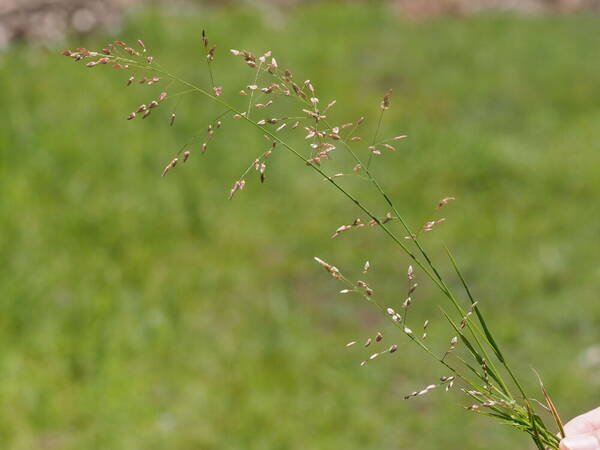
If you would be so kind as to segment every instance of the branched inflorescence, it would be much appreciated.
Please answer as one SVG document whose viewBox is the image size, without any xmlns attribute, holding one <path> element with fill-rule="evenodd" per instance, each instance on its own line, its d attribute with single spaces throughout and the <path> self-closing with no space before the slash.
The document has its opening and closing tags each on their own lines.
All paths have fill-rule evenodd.
<svg viewBox="0 0 600 450">
<path fill-rule="evenodd" d="M 354 204 L 362 215 L 337 227 L 331 238 L 353 230 L 379 228 L 410 260 L 406 275 L 406 295 L 396 304 L 385 304 L 366 279 L 372 265 L 368 261 L 363 264 L 360 280 L 346 277 L 337 267 L 318 258 L 314 258 L 336 281 L 343 284 L 342 294 L 355 294 L 375 306 L 407 342 L 416 345 L 440 364 L 447 373 L 436 382 L 405 395 L 406 399 L 422 396 L 442 386 L 446 392 L 457 385 L 468 400 L 467 410 L 497 419 L 529 434 L 539 449 L 557 449 L 559 439 L 535 412 L 532 399 L 525 392 L 494 337 L 468 285 L 451 253 L 446 249 L 450 263 L 464 290 L 467 307 L 449 286 L 421 243 L 421 238 L 445 221 L 445 217 L 429 218 L 415 233 L 371 171 L 373 159 L 397 150 L 397 145 L 407 138 L 402 134 L 381 140 L 379 134 L 384 116 L 391 106 L 392 91 L 385 93 L 380 103 L 378 118 L 372 135 L 364 129 L 365 118 L 336 122 L 330 117 L 338 102 L 334 100 L 324 101 L 312 80 L 297 80 L 290 70 L 282 69 L 270 51 L 258 56 L 248 50 L 230 50 L 232 54 L 253 72 L 247 84 L 232 90 L 216 85 L 212 65 L 218 48 L 211 44 L 203 30 L 200 46 L 206 58 L 209 86 L 205 88 L 185 80 L 163 68 L 148 52 L 145 44 L 140 39 L 134 47 L 119 40 L 96 52 L 82 48 L 62 52 L 76 61 L 83 61 L 86 67 L 109 66 L 127 73 L 125 85 L 165 86 L 124 117 L 128 120 L 143 118 L 167 108 L 165 123 L 174 126 L 176 104 L 165 108 L 165 103 L 183 96 L 199 94 L 223 108 L 222 112 L 202 131 L 185 143 L 168 162 L 162 172 L 163 177 L 195 153 L 206 153 L 214 136 L 226 120 L 243 121 L 261 132 L 267 141 L 266 148 L 251 161 L 229 191 L 229 199 L 244 188 L 249 173 L 257 173 L 261 183 L 265 181 L 269 160 L 275 153 L 288 152 L 308 166 Z M 441 307 L 441 314 L 451 328 L 445 348 L 437 349 L 427 340 L 430 321 L 410 325 L 409 313 L 417 292 L 416 272 L 419 272 L 438 289 L 452 313 Z M 379 214 L 337 182 L 343 176 L 355 176 L 365 180 L 385 202 L 388 211 Z M 377 358 L 400 353 L 401 342 L 384 343 L 384 332 L 378 331 L 363 343 L 370 351 L 360 364 L 364 367 Z M 330 163 L 335 152 L 346 152 L 353 162 L 348 171 L 340 171 Z M 278 114 L 278 106 L 284 102 L 298 104 L 294 116 Z M 556 409 L 542 384 L 547 409 L 562 430 Z M 456 198 L 449 196 L 440 200 L 435 207 L 436 212 Z M 244 102 L 243 106 L 231 106 L 240 99 Z M 345 347 L 355 347 L 357 341 L 350 341 Z M 299 140 L 306 143 L 301 146 L 291 143 Z M 234 98 L 226 102 L 225 96 Z"/>
</svg>

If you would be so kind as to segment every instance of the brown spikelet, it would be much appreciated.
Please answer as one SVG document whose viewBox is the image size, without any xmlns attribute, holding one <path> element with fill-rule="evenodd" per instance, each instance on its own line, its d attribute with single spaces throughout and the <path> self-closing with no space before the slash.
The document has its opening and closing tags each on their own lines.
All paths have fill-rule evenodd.
<svg viewBox="0 0 600 450">
<path fill-rule="evenodd" d="M 162 173 L 162 177 L 166 176 L 166 175 L 169 171 L 170 170 L 176 166 L 178 161 L 178 158 L 175 158 L 171 161 L 170 161 L 164 169 Z"/>
<path fill-rule="evenodd" d="M 240 180 L 236 181 L 230 191 L 228 199 L 229 197 L 230 201 L 238 190 L 243 190 L 243 189 L 245 186 L 245 180 L 241 179 L 243 180 Z"/>
<path fill-rule="evenodd" d="M 441 199 L 436 206 L 436 209 L 439 209 L 451 201 L 457 200 L 453 197 L 446 197 L 442 199 Z"/>
<path fill-rule="evenodd" d="M 389 109 L 390 105 L 390 101 L 392 93 L 392 90 L 389 90 L 384 96 L 381 103 L 381 109 L 385 111 L 385 110 Z"/>
<path fill-rule="evenodd" d="M 205 48 L 205 50 L 208 50 L 208 41 L 205 30 L 203 29 L 201 33 L 202 37 L 203 44 Z"/>
</svg>

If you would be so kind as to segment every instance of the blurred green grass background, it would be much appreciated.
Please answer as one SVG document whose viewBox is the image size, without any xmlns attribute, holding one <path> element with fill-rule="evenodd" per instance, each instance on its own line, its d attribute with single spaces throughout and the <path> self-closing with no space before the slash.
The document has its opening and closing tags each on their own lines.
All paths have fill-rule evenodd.
<svg viewBox="0 0 600 450">
<path fill-rule="evenodd" d="M 284 152 L 274 155 L 265 185 L 249 178 L 247 188 L 231 202 L 225 201 L 230 185 L 265 146 L 261 136 L 239 123 L 225 123 L 205 156 L 197 154 L 162 180 L 159 175 L 178 147 L 221 111 L 198 97 L 179 103 L 176 127 L 168 128 L 166 109 L 142 122 L 123 120 L 134 107 L 150 98 L 147 87 L 124 88 L 125 73 L 80 67 L 53 51 L 20 44 L 0 56 L 0 268 L 0 441 L 6 449 L 471 449 L 530 448 L 526 436 L 461 410 L 460 396 L 438 392 L 409 402 L 401 397 L 446 373 L 405 344 L 393 357 L 377 360 L 362 369 L 363 349 L 345 350 L 344 343 L 385 330 L 387 343 L 402 342 L 368 304 L 336 293 L 338 288 L 311 259 L 315 254 L 358 275 L 365 259 L 372 261 L 371 283 L 384 303 L 399 304 L 404 291 L 407 259 L 374 230 L 347 233 L 334 240 L 328 238 L 335 228 L 356 218 L 357 210 Z M 449 219 L 425 242 L 437 259 L 443 260 L 442 241 L 453 249 L 501 342 L 531 391 L 537 388 L 531 365 L 540 371 L 565 418 L 599 404 L 599 369 L 581 356 L 600 341 L 599 265 L 600 99 L 599 18 L 594 16 L 535 17 L 489 14 L 466 18 L 440 18 L 421 24 L 405 22 L 380 5 L 333 4 L 303 5 L 286 16 L 245 8 L 141 9 L 131 15 L 119 36 L 72 37 L 68 46 L 102 47 L 109 40 L 142 38 L 160 63 L 198 83 L 207 83 L 199 36 L 203 27 L 219 48 L 214 70 L 218 81 L 232 92 L 251 81 L 252 72 L 225 51 L 231 47 L 274 52 L 280 64 L 313 81 L 326 100 L 337 99 L 337 121 L 351 120 L 363 114 L 376 118 L 381 93 L 394 88 L 393 106 L 386 118 L 382 135 L 409 134 L 398 151 L 376 162 L 376 170 L 414 227 L 431 218 L 437 200 L 451 194 L 459 199 L 444 212 Z M 422 279 L 413 317 L 432 319 L 431 334 L 444 342 L 450 337 L 436 307 L 442 298 Z"/>
</svg>

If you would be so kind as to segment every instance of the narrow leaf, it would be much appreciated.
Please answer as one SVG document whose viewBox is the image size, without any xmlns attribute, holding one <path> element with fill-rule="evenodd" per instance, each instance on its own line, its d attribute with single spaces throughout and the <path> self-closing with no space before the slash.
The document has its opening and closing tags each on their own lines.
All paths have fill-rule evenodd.
<svg viewBox="0 0 600 450">
<path fill-rule="evenodd" d="M 489 343 L 492 347 L 496 355 L 500 362 L 504 363 L 504 358 L 489 329 L 478 307 L 474 308 L 479 321 L 481 324 L 486 337 Z M 452 254 L 448 248 L 445 245 L 444 247 L 452 264 L 455 271 L 460 279 L 463 286 L 470 300 L 471 304 L 476 303 L 461 272 Z"/>
<path fill-rule="evenodd" d="M 537 377 L 542 391 L 551 414 L 556 422 L 561 438 L 565 438 L 565 433 L 563 424 L 559 414 L 555 405 L 545 388 L 545 387 L 539 374 L 536 370 L 532 368 Z"/>
</svg>

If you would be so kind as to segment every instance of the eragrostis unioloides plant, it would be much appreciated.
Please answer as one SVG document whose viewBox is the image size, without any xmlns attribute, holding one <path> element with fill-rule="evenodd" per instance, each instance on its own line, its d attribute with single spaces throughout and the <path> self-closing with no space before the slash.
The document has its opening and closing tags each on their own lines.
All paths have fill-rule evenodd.
<svg viewBox="0 0 600 450">
<path fill-rule="evenodd" d="M 210 86 L 202 87 L 181 78 L 160 65 L 140 39 L 133 47 L 119 40 L 96 52 L 81 47 L 73 51 L 65 50 L 63 54 L 92 68 L 105 65 L 125 72 L 125 85 L 161 85 L 159 92 L 124 116 L 127 120 L 144 119 L 153 114 L 164 114 L 166 125 L 175 126 L 176 116 L 168 101 L 186 95 L 200 95 L 222 107 L 223 111 L 206 128 L 205 132 L 187 142 L 164 166 L 161 176 L 166 176 L 196 154 L 208 152 L 212 140 L 227 121 L 242 122 L 260 131 L 266 140 L 264 151 L 249 162 L 246 169 L 233 183 L 228 193 L 230 199 L 243 190 L 250 175 L 256 172 L 261 183 L 265 181 L 270 160 L 276 153 L 287 152 L 297 159 L 353 204 L 361 216 L 337 227 L 330 237 L 336 238 L 343 233 L 374 228 L 380 230 L 411 260 L 405 272 L 406 290 L 401 301 L 394 304 L 384 303 L 366 279 L 371 268 L 369 260 L 363 264 L 360 279 L 345 275 L 344 271 L 318 257 L 313 258 L 340 286 L 340 294 L 357 296 L 376 307 L 398 332 L 392 337 L 379 330 L 362 344 L 370 350 L 366 357 L 359 359 L 361 366 L 370 366 L 375 360 L 397 353 L 402 339 L 417 346 L 429 357 L 435 359 L 447 373 L 437 381 L 404 396 L 406 400 L 425 395 L 435 390 L 455 391 L 466 398 L 466 410 L 496 419 L 530 435 L 538 449 L 558 449 L 559 437 L 564 435 L 560 418 L 552 401 L 540 381 L 544 402 L 537 401 L 526 393 L 490 328 L 477 301 L 450 251 L 446 249 L 449 263 L 462 287 L 461 295 L 453 290 L 421 243 L 422 234 L 433 232 L 447 219 L 438 215 L 456 198 L 445 196 L 432 209 L 438 213 L 415 230 L 411 227 L 371 170 L 372 162 L 398 149 L 407 136 L 402 134 L 383 139 L 379 137 L 382 121 L 392 102 L 392 91 L 385 92 L 381 100 L 375 128 L 370 133 L 364 129 L 365 117 L 344 121 L 334 120 L 333 113 L 339 103 L 335 100 L 325 101 L 312 80 L 298 80 L 291 71 L 282 68 L 270 51 L 258 56 L 249 51 L 232 49 L 229 53 L 251 71 L 248 85 L 229 89 L 216 85 L 212 65 L 218 48 L 211 44 L 203 31 L 198 43 L 205 56 Z M 448 338 L 442 349 L 429 342 L 428 335 L 430 320 L 414 324 L 410 312 L 418 296 L 419 279 L 429 280 L 446 299 L 441 308 L 443 318 L 449 326 Z M 339 182 L 340 177 L 361 177 L 383 200 L 389 210 L 379 215 L 371 205 L 362 202 Z M 331 157 L 338 152 L 346 152 L 353 161 L 351 169 L 344 172 L 334 165 Z M 550 429 L 536 411 L 540 407 L 554 420 L 559 434 Z M 278 114 L 278 106 L 293 103 L 296 112 L 293 116 Z M 298 135 L 306 145 L 298 146 L 291 139 Z M 238 97 L 243 97 L 243 107 L 232 106 Z M 357 347 L 357 340 L 345 345 L 354 352 Z"/>
</svg>

